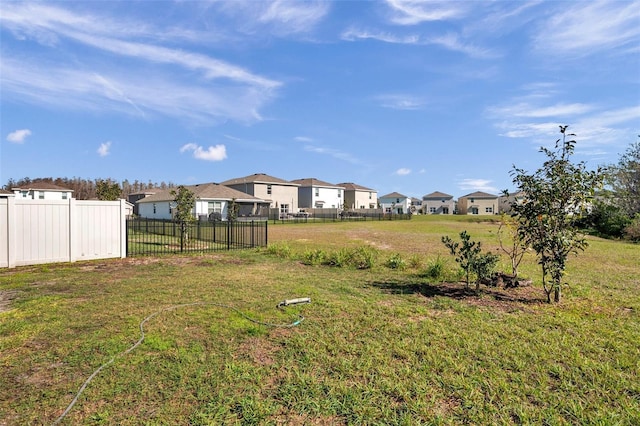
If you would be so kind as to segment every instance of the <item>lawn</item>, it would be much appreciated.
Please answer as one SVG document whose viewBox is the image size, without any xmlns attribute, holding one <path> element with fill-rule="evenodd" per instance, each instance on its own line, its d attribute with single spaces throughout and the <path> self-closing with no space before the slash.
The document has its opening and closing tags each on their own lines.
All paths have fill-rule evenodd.
<svg viewBox="0 0 640 426">
<path fill-rule="evenodd" d="M 59 424 L 159 425 L 166 424 L 290 424 L 294 425 L 389 424 L 639 424 L 640 416 L 640 245 L 591 238 L 587 251 L 571 258 L 561 305 L 547 305 L 533 256 L 526 257 L 521 272 L 534 280 L 533 285 L 509 290 L 484 287 L 479 294 L 464 290 L 453 262 L 439 238 L 466 230 L 487 249 L 498 253 L 497 223 L 438 217 L 417 217 L 410 221 L 269 225 L 269 249 L 198 255 L 147 257 L 18 268 L 0 270 L 0 425 L 52 424 L 60 417 L 89 376 L 113 357 L 114 361 L 97 373 Z M 378 254 L 373 269 L 305 265 L 302 261 L 312 251 L 334 252 L 360 246 Z M 295 297 L 311 297 L 311 303 L 276 309 L 278 302 Z M 436 263 L 443 264 L 444 283 L 425 272 Z M 407 261 L 404 270 L 384 266 L 392 256 Z M 154 314 L 144 325 L 145 341 L 124 355 L 140 338 L 140 322 Z M 293 325 L 303 315 L 303 321 L 293 327 L 264 326 L 249 319 L 277 325 Z M 509 261 L 504 255 L 499 267 L 506 269 Z"/>
</svg>

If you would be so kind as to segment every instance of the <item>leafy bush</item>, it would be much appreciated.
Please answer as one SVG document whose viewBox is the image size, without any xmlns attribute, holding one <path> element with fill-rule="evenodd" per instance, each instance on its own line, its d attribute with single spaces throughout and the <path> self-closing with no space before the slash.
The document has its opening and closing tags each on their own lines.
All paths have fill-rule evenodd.
<svg viewBox="0 0 640 426">
<path fill-rule="evenodd" d="M 291 249 L 288 244 L 281 242 L 277 242 L 279 243 L 269 244 L 267 248 L 267 252 L 272 255 L 282 258 L 291 258 Z"/>
<path fill-rule="evenodd" d="M 409 267 L 413 268 L 414 269 L 422 269 L 423 265 L 424 265 L 423 260 L 421 256 L 417 254 L 413 254 L 408 260 Z"/>
<path fill-rule="evenodd" d="M 436 281 L 442 281 L 445 276 L 445 270 L 446 262 L 439 255 L 438 257 L 429 261 L 425 272 L 425 276 L 430 279 Z"/>
<path fill-rule="evenodd" d="M 302 256 L 302 263 L 306 265 L 319 265 L 326 261 L 327 254 L 324 250 L 318 249 L 312 250 L 306 250 Z"/>
<path fill-rule="evenodd" d="M 640 214 L 636 214 L 635 218 L 631 222 L 628 226 L 625 227 L 624 232 L 625 237 L 635 242 L 640 242 Z"/>
<path fill-rule="evenodd" d="M 377 259 L 378 253 L 376 249 L 372 247 L 368 246 L 360 246 L 352 251 L 350 258 L 350 264 L 358 269 L 370 269 L 374 267 Z"/>
<path fill-rule="evenodd" d="M 578 226 L 586 232 L 602 237 L 609 238 L 622 238 L 625 234 L 625 229 L 631 223 L 631 219 L 627 215 L 621 207 L 600 202 L 594 204 L 593 208 L 590 213 L 578 221 Z"/>
<path fill-rule="evenodd" d="M 406 267 L 406 263 L 405 261 L 399 253 L 395 253 L 386 261 L 386 266 L 391 269 L 396 269 L 401 270 L 405 268 Z"/>
<path fill-rule="evenodd" d="M 350 252 L 347 248 L 342 248 L 338 250 L 330 252 L 327 257 L 325 263 L 330 266 L 338 267 L 342 267 L 347 266 L 349 262 L 349 258 L 351 257 Z"/>
</svg>

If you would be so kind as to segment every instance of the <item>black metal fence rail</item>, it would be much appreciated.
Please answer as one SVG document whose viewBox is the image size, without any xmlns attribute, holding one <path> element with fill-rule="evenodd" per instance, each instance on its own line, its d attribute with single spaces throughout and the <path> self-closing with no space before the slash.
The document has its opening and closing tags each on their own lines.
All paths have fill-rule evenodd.
<svg viewBox="0 0 640 426">
<path fill-rule="evenodd" d="M 197 221 L 186 224 L 183 231 L 182 224 L 176 221 L 139 218 L 127 219 L 127 256 L 169 253 L 219 251 L 263 247 L 267 245 L 267 221 L 221 221 L 213 222 Z"/>
<path fill-rule="evenodd" d="M 283 215 L 276 213 L 270 215 L 269 220 L 273 223 L 309 223 L 355 221 L 382 221 L 387 220 L 391 221 L 396 220 L 410 220 L 412 216 L 411 214 L 402 214 L 380 213 L 365 213 L 359 214 L 349 213 L 343 214 L 337 213 L 328 213 L 324 214 L 320 213 L 311 214 L 299 213 Z"/>
</svg>

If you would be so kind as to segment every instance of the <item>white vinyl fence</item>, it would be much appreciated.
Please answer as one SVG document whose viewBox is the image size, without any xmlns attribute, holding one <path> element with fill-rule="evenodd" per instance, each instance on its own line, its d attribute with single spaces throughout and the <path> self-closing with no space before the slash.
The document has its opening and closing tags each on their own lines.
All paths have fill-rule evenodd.
<svg viewBox="0 0 640 426">
<path fill-rule="evenodd" d="M 64 200 L 43 200 L 21 199 L 10 196 L 0 198 L 0 267 L 12 267 L 26 265 L 59 262 L 72 262 L 80 260 L 126 257 L 126 226 L 127 204 L 125 200 L 112 201 Z"/>
</svg>

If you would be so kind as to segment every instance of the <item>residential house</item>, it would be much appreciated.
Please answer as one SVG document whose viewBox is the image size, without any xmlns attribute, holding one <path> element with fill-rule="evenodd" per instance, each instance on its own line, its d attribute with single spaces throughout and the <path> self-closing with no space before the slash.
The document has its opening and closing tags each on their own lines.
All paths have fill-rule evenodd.
<svg viewBox="0 0 640 426">
<path fill-rule="evenodd" d="M 410 202 L 411 206 L 410 207 L 410 212 L 413 214 L 420 214 L 422 210 L 422 200 L 418 198 L 414 197 L 411 197 Z"/>
<path fill-rule="evenodd" d="M 0 197 L 5 197 L 14 196 L 14 194 L 13 192 L 2 189 L 0 189 Z"/>
<path fill-rule="evenodd" d="M 194 216 L 202 220 L 226 220 L 229 207 L 234 201 L 238 207 L 238 218 L 257 216 L 267 217 L 269 202 L 226 186 L 213 183 L 197 184 L 184 186 L 195 194 L 196 200 L 193 212 Z M 154 194 L 142 198 L 137 201 L 139 216 L 146 218 L 163 219 L 172 219 L 175 212 L 175 195 L 171 193 L 177 188 L 159 190 Z"/>
<path fill-rule="evenodd" d="M 517 204 L 521 203 L 524 199 L 524 191 L 518 191 L 508 196 L 509 197 L 501 196 L 499 198 L 499 213 L 504 213 L 509 214 L 511 211 L 511 207 L 513 204 Z"/>
<path fill-rule="evenodd" d="M 341 209 L 344 204 L 344 187 L 335 185 L 313 178 L 304 178 L 290 181 L 299 185 L 298 190 L 298 207 L 302 209 L 311 208 L 332 208 Z"/>
<path fill-rule="evenodd" d="M 422 197 L 422 206 L 424 214 L 454 214 L 455 210 L 455 203 L 452 195 L 437 191 L 435 191 Z"/>
<path fill-rule="evenodd" d="M 498 196 L 479 191 L 468 194 L 458 199 L 458 214 L 465 215 L 469 214 L 476 215 L 492 215 L 498 213 Z"/>
<path fill-rule="evenodd" d="M 298 204 L 298 184 L 261 173 L 228 180 L 220 184 L 253 196 L 265 201 L 269 203 L 270 208 L 278 208 L 281 216 L 285 216 L 289 213 L 296 213 L 299 211 Z"/>
<path fill-rule="evenodd" d="M 139 215 L 139 213 L 137 201 L 149 196 L 153 195 L 157 192 L 153 190 L 149 190 L 147 191 L 143 191 L 129 194 L 127 197 L 127 201 L 132 204 L 133 204 L 133 214 L 138 215 Z"/>
<path fill-rule="evenodd" d="M 379 197 L 379 202 L 382 209 L 384 213 L 401 214 L 405 214 L 410 212 L 411 202 L 411 198 L 397 192 L 392 192 L 392 193 Z"/>
<path fill-rule="evenodd" d="M 17 199 L 49 200 L 66 200 L 72 198 L 73 190 L 66 188 L 47 182 L 36 182 L 31 184 L 11 188 L 12 191 Z"/>
<path fill-rule="evenodd" d="M 351 209 L 374 209 L 378 208 L 378 202 L 377 191 L 354 183 L 341 183 L 337 185 L 344 188 L 344 206 Z"/>
</svg>

